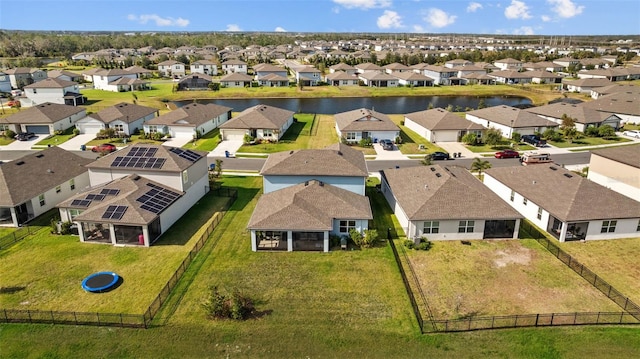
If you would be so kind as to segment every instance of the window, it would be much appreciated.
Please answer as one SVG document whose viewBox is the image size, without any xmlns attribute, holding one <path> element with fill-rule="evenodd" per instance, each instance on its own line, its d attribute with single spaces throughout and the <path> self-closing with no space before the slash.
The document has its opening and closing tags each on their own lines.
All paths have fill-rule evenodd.
<svg viewBox="0 0 640 359">
<path fill-rule="evenodd" d="M 604 221 L 602 222 L 601 233 L 610 233 L 615 232 L 616 227 L 617 223 L 617 220 L 611 220 L 609 221 Z"/>
<path fill-rule="evenodd" d="M 69 182 L 70 190 L 74 190 L 75 188 L 75 180 L 73 179 L 72 178 Z"/>
<path fill-rule="evenodd" d="M 40 194 L 39 197 L 38 196 L 40 206 L 44 206 L 46 204 L 45 200 L 45 196 L 44 194 Z"/>
<path fill-rule="evenodd" d="M 351 230 L 349 229 L 355 229 L 356 227 L 356 221 L 354 220 L 341 220 L 339 223 L 339 232 L 342 233 L 347 233 Z"/>
<path fill-rule="evenodd" d="M 439 233 L 439 221 L 425 221 L 423 227 L 423 233 L 426 234 L 435 234 Z"/>
<path fill-rule="evenodd" d="M 471 233 L 474 231 L 474 227 L 475 221 L 471 220 L 461 220 L 463 221 L 459 221 L 459 224 L 458 233 Z"/>
<path fill-rule="evenodd" d="M 515 195 L 515 192 L 512 190 L 510 194 L 510 201 L 512 201 L 513 203 Z"/>
<path fill-rule="evenodd" d="M 346 139 L 349 140 L 356 140 L 356 133 L 354 132 L 347 132 L 346 135 Z"/>
<path fill-rule="evenodd" d="M 541 219 L 542 217 L 542 209 L 543 208 L 539 207 L 537 213 L 537 219 Z"/>
<path fill-rule="evenodd" d="M 61 187 L 59 184 L 55 189 L 56 193 L 60 193 L 61 191 Z"/>
<path fill-rule="evenodd" d="M 528 202 L 529 201 L 525 198 L 523 198 L 523 205 L 525 205 L 526 206 Z"/>
</svg>

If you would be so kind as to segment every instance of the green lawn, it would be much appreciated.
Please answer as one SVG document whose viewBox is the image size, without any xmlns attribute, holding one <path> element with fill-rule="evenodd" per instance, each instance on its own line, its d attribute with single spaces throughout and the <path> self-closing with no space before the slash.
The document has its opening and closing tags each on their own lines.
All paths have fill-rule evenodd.
<svg viewBox="0 0 640 359">
<path fill-rule="evenodd" d="M 481 357 L 522 358 L 624 358 L 640 356 L 640 338 L 637 327 L 596 327 L 544 328 L 484 331 L 466 333 L 421 335 L 415 320 L 389 246 L 366 250 L 344 251 L 337 250 L 329 253 L 255 253 L 250 250 L 249 233 L 246 227 L 261 188 L 261 177 L 226 177 L 221 180 L 225 185 L 239 188 L 239 197 L 214 233 L 213 238 L 198 255 L 150 329 L 144 330 L 58 325 L 0 324 L 0 339 L 3 357 L 54 358 L 82 357 L 87 358 L 219 358 L 413 358 L 436 357 L 476 358 Z M 200 306 L 212 284 L 225 289 L 239 288 L 257 299 L 258 317 L 243 322 L 207 320 Z M 389 209 L 380 195 L 372 197 L 376 227 L 398 227 Z M 73 272 L 78 268 L 50 264 L 50 273 Z M 92 294 L 108 306 L 118 302 L 116 297 Z M 131 263 L 140 260 L 139 256 L 121 257 L 121 262 Z M 112 293 L 121 295 L 129 283 L 126 276 L 124 284 Z M 139 267 L 136 276 L 158 267 L 153 263 L 151 268 Z M 163 246 L 181 252 L 179 243 Z M 142 283 L 135 297 L 150 288 Z M 371 186 L 377 182 L 371 179 L 367 184 Z M 179 229 L 192 228 L 187 223 Z M 4 274 L 9 267 L 0 267 Z M 5 254 L 0 263 L 4 266 Z"/>
<path fill-rule="evenodd" d="M 608 144 L 607 145 L 620 143 L 620 144 L 633 141 L 626 138 L 618 137 L 607 139 L 600 137 L 584 137 L 579 139 L 575 139 L 571 142 L 566 140 L 554 141 L 549 141 L 548 143 L 553 146 L 561 148 L 582 147 Z"/>
</svg>

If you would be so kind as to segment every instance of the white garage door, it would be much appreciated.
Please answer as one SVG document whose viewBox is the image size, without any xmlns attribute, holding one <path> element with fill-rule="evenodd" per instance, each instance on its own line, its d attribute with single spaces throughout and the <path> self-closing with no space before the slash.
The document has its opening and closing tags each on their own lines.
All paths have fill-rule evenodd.
<svg viewBox="0 0 640 359">
<path fill-rule="evenodd" d="M 226 140 L 242 140 L 244 139 L 245 131 L 243 130 L 222 130 L 223 132 L 223 139 Z"/>
</svg>

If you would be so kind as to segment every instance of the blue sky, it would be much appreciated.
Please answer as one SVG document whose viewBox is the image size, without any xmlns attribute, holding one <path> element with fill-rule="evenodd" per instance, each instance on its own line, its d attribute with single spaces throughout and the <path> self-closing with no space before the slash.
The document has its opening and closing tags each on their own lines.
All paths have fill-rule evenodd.
<svg viewBox="0 0 640 359">
<path fill-rule="evenodd" d="M 158 31 L 272 31 L 297 32 L 350 32 L 516 34 L 537 35 L 640 35 L 640 0 L 499 0 L 495 1 L 429 0 L 206 0 L 197 1 L 183 0 L 0 0 L 0 29 L 19 30 L 80 30 L 149 32 Z"/>
</svg>

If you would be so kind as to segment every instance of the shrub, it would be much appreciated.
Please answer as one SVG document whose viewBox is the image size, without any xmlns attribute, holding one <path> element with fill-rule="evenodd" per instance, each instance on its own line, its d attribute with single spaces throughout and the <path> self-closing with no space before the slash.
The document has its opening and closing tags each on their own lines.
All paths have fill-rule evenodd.
<svg viewBox="0 0 640 359">
<path fill-rule="evenodd" d="M 231 294 L 225 294 L 220 292 L 215 286 L 210 289 L 211 291 L 208 298 L 202 303 L 202 305 L 206 312 L 208 317 L 212 319 L 229 319 L 242 320 L 246 319 L 255 311 L 254 302 L 250 297 L 242 293 L 238 289 L 233 290 Z"/>
</svg>

